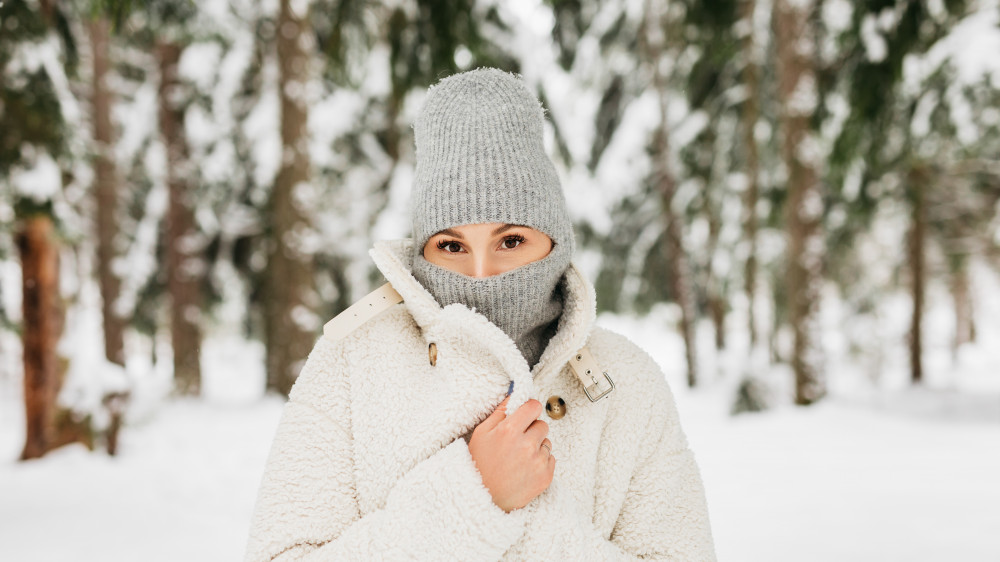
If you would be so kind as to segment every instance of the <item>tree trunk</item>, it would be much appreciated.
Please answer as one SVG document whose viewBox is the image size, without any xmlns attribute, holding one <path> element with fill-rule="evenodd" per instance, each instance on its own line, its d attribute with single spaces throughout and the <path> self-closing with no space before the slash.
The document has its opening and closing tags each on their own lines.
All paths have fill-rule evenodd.
<svg viewBox="0 0 1000 562">
<path fill-rule="evenodd" d="M 309 225 L 302 209 L 296 207 L 294 192 L 300 185 L 310 182 L 310 163 L 308 151 L 308 107 L 305 95 L 309 78 L 308 31 L 305 14 L 295 14 L 288 0 L 282 0 L 278 25 L 277 43 L 281 115 L 282 163 L 271 196 L 272 238 L 275 243 L 271 248 L 267 270 L 266 326 L 267 388 L 288 395 L 317 334 L 299 319 L 311 311 L 314 290 L 312 256 L 296 243 L 295 233 L 307 230 Z"/>
<path fill-rule="evenodd" d="M 724 178 L 727 172 L 719 167 L 723 163 L 728 163 L 727 159 L 716 157 L 706 180 L 704 191 L 704 213 L 708 226 L 708 237 L 706 249 L 705 275 L 703 285 L 707 308 L 713 325 L 715 349 L 720 351 L 726 348 L 725 330 L 726 299 L 725 294 L 726 281 L 717 270 L 715 258 L 718 252 L 719 239 L 722 230 L 721 203 Z M 718 131 L 710 129 L 707 134 L 713 146 L 721 150 Z"/>
<path fill-rule="evenodd" d="M 925 254 L 927 220 L 924 189 L 926 185 L 923 171 L 914 168 L 908 176 L 912 213 L 911 229 L 908 235 L 908 258 L 911 281 L 912 299 L 913 303 L 909 336 L 909 351 L 912 383 L 917 384 L 923 381 L 922 342 L 922 331 L 925 296 L 925 281 L 926 277 Z"/>
<path fill-rule="evenodd" d="M 658 150 L 657 153 L 661 168 L 657 175 L 658 188 L 661 194 L 664 216 L 666 223 L 666 250 L 672 284 L 671 289 L 681 309 L 681 329 L 685 345 L 685 353 L 687 365 L 687 381 L 690 388 L 696 386 L 698 379 L 698 371 L 696 347 L 694 294 L 691 285 L 691 276 L 686 252 L 684 248 L 680 220 L 676 213 L 672 210 L 672 204 L 676 189 L 674 178 L 670 175 L 669 166 L 666 162 L 668 156 Z M 662 129 L 656 135 L 662 139 L 657 144 L 663 143 L 661 148 L 666 149 L 666 130 Z"/>
<path fill-rule="evenodd" d="M 123 335 L 125 322 L 115 311 L 114 305 L 120 290 L 120 279 L 111 267 L 115 257 L 114 242 L 118 233 L 117 204 L 119 197 L 118 179 L 113 156 L 113 132 L 111 120 L 111 94 L 105 81 L 109 70 L 108 46 L 109 40 L 109 23 L 105 18 L 90 20 L 89 27 L 93 59 L 93 76 L 91 98 L 93 113 L 93 131 L 96 149 L 94 190 L 96 201 L 97 261 L 98 278 L 101 292 L 105 354 L 109 361 L 124 366 Z"/>
<path fill-rule="evenodd" d="M 663 75 L 659 62 L 665 50 L 664 14 L 653 8 L 654 3 L 647 1 L 647 21 L 643 35 L 645 56 L 652 70 L 653 85 L 658 95 L 660 114 L 660 121 L 653 138 L 653 168 L 654 180 L 661 199 L 665 223 L 665 249 L 671 280 L 671 291 L 681 309 L 681 330 L 684 341 L 687 367 L 687 381 L 690 388 L 696 386 L 698 378 L 695 325 L 696 311 L 688 258 L 683 241 L 681 220 L 673 210 L 673 202 L 676 191 L 676 182 L 670 167 L 667 78 Z"/>
<path fill-rule="evenodd" d="M 819 225 L 823 205 L 820 193 L 818 168 L 820 164 L 807 148 L 811 129 L 810 120 L 815 112 L 818 96 L 812 57 L 816 48 L 810 24 L 812 4 L 779 0 L 775 6 L 775 38 L 778 62 L 778 91 L 781 104 L 780 123 L 783 135 L 782 155 L 787 171 L 788 191 L 785 210 L 785 218 L 788 231 L 787 266 L 787 291 L 789 319 L 794 335 L 793 353 L 791 360 L 796 383 L 795 402 L 800 405 L 808 405 L 822 398 L 826 392 L 816 325 L 820 292 L 823 246 Z"/>
<path fill-rule="evenodd" d="M 34 215 L 24 219 L 23 228 L 15 235 L 21 262 L 23 283 L 22 306 L 23 321 L 22 328 L 24 376 L 24 392 L 26 423 L 26 441 L 20 459 L 25 460 L 40 457 L 53 448 L 57 439 L 56 420 L 57 409 L 56 400 L 60 384 L 56 353 L 56 346 L 61 329 L 58 286 L 58 247 L 51 218 L 46 215 Z"/>
<path fill-rule="evenodd" d="M 755 0 L 744 0 L 743 21 L 748 22 L 746 35 L 743 39 L 743 52 L 746 57 L 743 73 L 747 94 L 741 117 L 748 183 L 744 201 L 743 218 L 744 237 L 748 246 L 745 267 L 744 279 L 748 310 L 748 326 L 751 350 L 758 344 L 757 324 L 755 312 L 757 267 L 756 242 L 758 222 L 756 209 L 759 197 L 759 156 L 755 136 L 755 126 L 759 118 L 759 90 L 758 77 L 759 71 L 754 53 L 753 16 L 756 4 Z"/>
<path fill-rule="evenodd" d="M 955 315 L 955 333 L 953 343 L 953 358 L 957 358 L 958 351 L 961 346 L 972 342 L 974 338 L 974 324 L 968 265 L 968 258 L 962 258 L 960 262 L 952 272 L 952 293 L 954 301 Z"/>
<path fill-rule="evenodd" d="M 709 291 L 708 304 L 714 328 L 715 336 L 715 348 L 720 351 L 725 349 L 726 345 L 725 328 L 725 312 L 726 302 L 720 290 Z"/>
<path fill-rule="evenodd" d="M 200 284 L 203 267 L 198 255 L 194 222 L 189 152 L 184 130 L 184 103 L 179 99 L 180 85 L 176 69 L 182 52 L 182 45 L 166 41 L 157 46 L 161 80 L 159 91 L 159 123 L 167 155 L 167 176 L 169 195 L 166 235 L 168 288 L 171 300 L 171 334 L 173 355 L 175 390 L 182 395 L 199 395 L 201 384 L 200 354 L 201 334 L 199 319 L 201 311 Z"/>
</svg>

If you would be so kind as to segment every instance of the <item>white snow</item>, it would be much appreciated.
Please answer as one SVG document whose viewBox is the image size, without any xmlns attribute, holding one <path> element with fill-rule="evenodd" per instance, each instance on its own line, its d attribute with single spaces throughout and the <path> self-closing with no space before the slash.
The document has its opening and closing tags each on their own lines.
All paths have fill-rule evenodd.
<svg viewBox="0 0 1000 562">
<path fill-rule="evenodd" d="M 395 167 L 389 183 L 389 202 L 387 206 L 379 216 L 372 228 L 372 235 L 374 240 L 387 240 L 403 238 L 409 236 L 410 226 L 410 209 L 409 204 L 414 172 L 413 166 L 407 162 Z"/>
<path fill-rule="evenodd" d="M 814 0 L 786 0 L 786 4 L 789 8 L 794 9 L 798 11 L 808 13 L 812 11 L 815 3 Z"/>
<path fill-rule="evenodd" d="M 964 19 L 954 26 L 947 36 L 938 41 L 924 55 L 907 55 L 904 59 L 904 82 L 909 89 L 914 90 L 931 74 L 943 64 L 948 63 L 956 70 L 956 86 L 961 87 L 975 84 L 986 78 L 993 88 L 1000 88 L 1000 59 L 997 55 L 1000 51 L 1000 3 L 996 0 L 982 0 Z"/>
<path fill-rule="evenodd" d="M 55 161 L 47 152 L 30 150 L 34 154 L 26 160 L 31 162 L 30 167 L 24 167 L 16 164 L 10 171 L 10 182 L 21 196 L 32 198 L 37 203 L 42 203 L 56 197 L 62 187 L 61 173 L 58 165 Z M 22 150 L 22 154 L 29 152 L 31 145 L 26 145 Z"/>
<path fill-rule="evenodd" d="M 815 79 L 813 75 L 810 73 L 800 75 L 785 109 L 786 113 L 791 116 L 810 116 L 815 112 L 819 99 Z"/>
<path fill-rule="evenodd" d="M 280 109 L 278 93 L 276 88 L 277 76 L 277 66 L 268 59 L 261 70 L 264 82 L 267 86 L 261 94 L 259 100 L 243 124 L 243 133 L 249 139 L 255 139 L 252 149 L 254 165 L 252 175 L 256 186 L 271 185 L 280 167 L 282 154 L 280 131 Z"/>
<path fill-rule="evenodd" d="M 217 42 L 195 42 L 185 47 L 178 63 L 177 73 L 181 79 L 190 81 L 199 89 L 203 91 L 209 91 L 215 81 L 223 54 L 222 46 Z"/>
<path fill-rule="evenodd" d="M 887 55 L 888 51 L 888 46 L 884 36 L 879 32 L 879 20 L 873 14 L 866 14 L 862 20 L 861 33 L 861 38 L 869 61 L 876 63 L 883 61 Z"/>
<path fill-rule="evenodd" d="M 131 160 L 142 147 L 144 142 L 151 137 L 159 134 L 156 121 L 157 110 L 157 89 L 155 81 L 150 80 L 142 83 L 132 94 L 130 100 L 125 101 L 123 96 L 119 96 L 119 103 L 112 105 L 112 115 L 116 124 L 121 131 L 114 148 L 117 162 L 126 162 Z M 116 83 L 115 89 L 120 90 L 125 87 L 112 79 L 116 74 L 109 78 L 109 83 Z M 153 64 L 150 57 L 146 64 Z"/>
<path fill-rule="evenodd" d="M 168 193 L 164 181 L 157 181 L 149 193 L 145 202 L 145 211 L 142 218 L 135 227 L 134 240 L 124 257 L 129 266 L 122 278 L 121 292 L 116 302 L 116 309 L 122 317 L 126 317 L 135 309 L 142 287 L 157 268 L 156 247 L 158 232 L 168 204 Z M 163 148 L 158 143 L 157 148 Z M 160 162 L 153 157 L 153 161 Z"/>
<path fill-rule="evenodd" d="M 1000 488 L 996 484 L 1000 460 L 997 444 L 1000 434 L 996 421 L 961 422 L 944 415 L 915 415 L 902 411 L 863 408 L 833 399 L 809 409 L 785 409 L 730 421 L 710 398 L 697 396 L 682 406 L 685 426 L 703 472 L 720 560 L 740 561 L 777 560 L 841 561 L 845 560 L 974 561 L 996 560 L 1000 547 L 993 538 L 1000 521 Z"/>
<path fill-rule="evenodd" d="M 153 561 L 241 560 L 249 518 L 267 451 L 281 408 L 280 400 L 274 398 L 230 407 L 189 400 L 175 400 L 165 405 L 151 423 L 126 427 L 121 435 L 119 456 L 112 458 L 74 445 L 52 453 L 42 460 L 24 463 L 6 462 L 0 470 L 0 519 L 3 528 L 0 558 L 25 562 L 74 561 Z M 4 456 L 11 460 L 17 453 L 8 428 L 21 426 L 13 415 L 18 410 L 4 406 Z"/>
<path fill-rule="evenodd" d="M 291 0 L 289 3 L 290 12 L 296 19 L 304 19 L 308 14 L 312 0 Z"/>
<path fill-rule="evenodd" d="M 823 21 L 829 33 L 835 36 L 848 30 L 852 19 L 854 8 L 852 3 L 847 0 L 827 0 L 821 4 L 821 13 Z"/>
</svg>

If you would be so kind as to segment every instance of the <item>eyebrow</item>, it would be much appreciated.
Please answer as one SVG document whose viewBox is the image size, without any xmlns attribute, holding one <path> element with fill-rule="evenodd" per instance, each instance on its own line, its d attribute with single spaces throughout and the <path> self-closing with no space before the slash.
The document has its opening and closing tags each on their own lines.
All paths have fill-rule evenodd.
<svg viewBox="0 0 1000 562">
<path fill-rule="evenodd" d="M 442 234 L 454 237 L 454 238 L 463 239 L 465 237 L 456 231 L 450 228 L 438 231 L 437 235 L 442 235 Z"/>
<path fill-rule="evenodd" d="M 509 224 L 505 224 L 492 231 L 491 236 L 496 236 L 511 229 L 516 228 L 522 225 Z M 455 238 L 464 240 L 464 236 L 463 236 L 458 232 L 453 229 L 449 228 L 441 231 L 437 234 L 443 234 L 451 236 Z"/>
<path fill-rule="evenodd" d="M 500 227 L 499 227 L 492 232 L 490 236 L 496 236 L 511 229 L 519 227 L 519 225 L 510 224 L 506 224 Z"/>
</svg>

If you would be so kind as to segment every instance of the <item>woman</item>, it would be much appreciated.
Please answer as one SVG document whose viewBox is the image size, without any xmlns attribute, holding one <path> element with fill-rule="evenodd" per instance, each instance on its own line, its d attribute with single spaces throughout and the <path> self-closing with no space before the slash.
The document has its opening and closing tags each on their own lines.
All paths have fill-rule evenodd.
<svg viewBox="0 0 1000 562">
<path fill-rule="evenodd" d="M 594 290 L 570 262 L 575 242 L 559 180 L 542 144 L 543 109 L 518 77 L 492 68 L 453 75 L 431 89 L 414 127 L 418 161 L 413 192 L 413 240 L 376 243 L 370 255 L 389 283 L 329 323 L 306 362 L 286 404 L 263 479 L 252 524 L 247 560 L 612 560 L 653 559 L 699 561 L 715 558 L 701 478 L 681 429 L 673 399 L 659 368 L 645 353 L 623 337 L 594 326 Z"/>
</svg>

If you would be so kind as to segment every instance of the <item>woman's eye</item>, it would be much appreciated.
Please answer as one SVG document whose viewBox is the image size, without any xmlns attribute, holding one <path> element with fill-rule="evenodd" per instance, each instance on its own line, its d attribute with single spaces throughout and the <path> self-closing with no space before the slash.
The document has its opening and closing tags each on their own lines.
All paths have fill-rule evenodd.
<svg viewBox="0 0 1000 562">
<path fill-rule="evenodd" d="M 505 249 L 513 249 L 520 245 L 520 244 L 524 242 L 524 238 L 520 236 L 512 236 L 504 239 L 501 246 Z"/>
<path fill-rule="evenodd" d="M 455 253 L 460 252 L 462 248 L 460 244 L 454 241 L 440 241 L 437 246 L 440 249 L 450 253 Z"/>
</svg>

